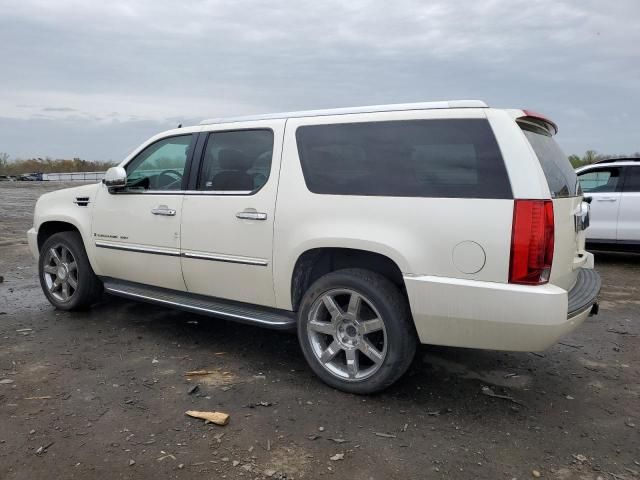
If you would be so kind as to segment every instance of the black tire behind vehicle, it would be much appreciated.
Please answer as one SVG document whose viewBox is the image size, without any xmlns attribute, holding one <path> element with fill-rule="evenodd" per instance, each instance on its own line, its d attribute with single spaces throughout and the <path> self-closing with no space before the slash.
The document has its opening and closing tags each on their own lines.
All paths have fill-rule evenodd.
<svg viewBox="0 0 640 480">
<path fill-rule="evenodd" d="M 45 295 L 51 304 L 55 307 L 62 310 L 80 310 L 88 308 L 99 299 L 103 289 L 102 281 L 95 275 L 88 259 L 80 234 L 74 231 L 67 231 L 54 234 L 47 238 L 41 247 L 38 264 L 40 284 Z M 56 288 L 53 292 L 49 286 L 56 280 L 62 278 L 68 282 L 68 298 L 65 299 L 62 289 Z M 45 268 L 52 272 L 60 265 L 66 265 L 66 273 L 65 277 L 59 277 L 57 273 L 46 273 Z M 51 249 L 55 250 L 61 262 L 56 263 L 55 259 L 51 256 Z M 70 274 L 77 287 L 71 287 Z M 62 255 L 66 256 L 63 260 Z"/>
<path fill-rule="evenodd" d="M 368 270 L 354 268 L 335 271 L 325 275 L 312 284 L 304 295 L 298 310 L 298 338 L 306 360 L 316 375 L 329 385 L 343 391 L 358 394 L 371 394 L 387 388 L 404 374 L 414 359 L 417 343 L 417 337 L 407 301 L 396 285 L 382 275 Z M 342 350 L 334 354 L 337 347 Z M 379 316 L 382 322 L 376 321 Z"/>
</svg>

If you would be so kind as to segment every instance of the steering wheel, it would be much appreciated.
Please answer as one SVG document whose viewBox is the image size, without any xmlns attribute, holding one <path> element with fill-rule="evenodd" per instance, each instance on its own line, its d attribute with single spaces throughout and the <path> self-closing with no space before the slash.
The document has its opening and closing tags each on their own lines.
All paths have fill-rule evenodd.
<svg viewBox="0 0 640 480">
<path fill-rule="evenodd" d="M 157 184 L 159 188 L 166 189 L 170 189 L 177 183 L 182 183 L 183 174 L 178 171 L 169 169 L 161 172 L 157 175 Z"/>
</svg>

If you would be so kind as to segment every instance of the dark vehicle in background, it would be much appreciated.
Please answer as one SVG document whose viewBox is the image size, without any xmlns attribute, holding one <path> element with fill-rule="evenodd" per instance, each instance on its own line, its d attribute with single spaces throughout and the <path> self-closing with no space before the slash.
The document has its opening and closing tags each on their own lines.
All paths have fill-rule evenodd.
<svg viewBox="0 0 640 480">
<path fill-rule="evenodd" d="M 43 179 L 43 174 L 41 173 L 31 173 L 27 174 L 23 174 L 18 176 L 18 181 L 42 181 Z"/>
</svg>

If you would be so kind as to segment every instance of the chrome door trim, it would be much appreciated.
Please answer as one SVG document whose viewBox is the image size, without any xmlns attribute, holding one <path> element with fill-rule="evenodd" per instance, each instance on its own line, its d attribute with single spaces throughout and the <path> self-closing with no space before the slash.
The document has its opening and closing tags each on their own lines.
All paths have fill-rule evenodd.
<svg viewBox="0 0 640 480">
<path fill-rule="evenodd" d="M 192 259 L 213 261 L 258 266 L 268 266 L 268 261 L 260 258 L 247 257 L 219 254 L 212 254 L 200 252 L 181 252 L 177 249 L 155 247 L 151 247 L 114 242 L 102 241 L 99 240 L 94 242 L 96 247 L 101 248 L 140 253 L 152 254 L 168 256 L 179 256 Z"/>
<path fill-rule="evenodd" d="M 214 261 L 229 263 L 241 264 L 257 266 L 268 266 L 268 261 L 258 258 L 235 256 L 231 255 L 215 254 L 187 251 L 180 254 L 185 258 Z"/>
<path fill-rule="evenodd" d="M 95 241 L 95 247 L 101 248 L 125 251 L 140 253 L 152 254 L 170 256 L 180 256 L 180 251 L 177 249 L 155 247 L 151 247 L 114 242 L 102 241 Z"/>
</svg>

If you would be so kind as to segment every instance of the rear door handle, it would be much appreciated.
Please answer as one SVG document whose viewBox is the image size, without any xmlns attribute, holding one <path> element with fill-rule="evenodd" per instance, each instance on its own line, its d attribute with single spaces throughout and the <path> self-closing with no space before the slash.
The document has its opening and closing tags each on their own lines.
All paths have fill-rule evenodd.
<svg viewBox="0 0 640 480">
<path fill-rule="evenodd" d="M 176 215 L 176 211 L 177 210 L 168 208 L 166 205 L 161 205 L 151 210 L 151 213 L 155 215 L 168 216 L 174 216 Z"/>
<path fill-rule="evenodd" d="M 267 213 L 258 212 L 254 209 L 247 209 L 243 211 L 236 213 L 236 218 L 240 219 L 253 220 L 258 220 L 263 221 L 267 219 Z"/>
</svg>

